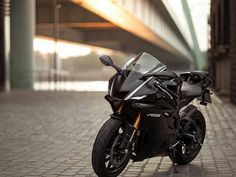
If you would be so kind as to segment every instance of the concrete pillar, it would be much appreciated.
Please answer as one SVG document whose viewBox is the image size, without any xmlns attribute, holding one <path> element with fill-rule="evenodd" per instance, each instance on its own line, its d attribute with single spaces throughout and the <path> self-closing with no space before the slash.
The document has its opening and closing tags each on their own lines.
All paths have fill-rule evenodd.
<svg viewBox="0 0 236 177">
<path fill-rule="evenodd" d="M 191 36 L 193 43 L 194 46 L 192 50 L 195 57 L 196 69 L 201 70 L 205 69 L 206 65 L 206 59 L 203 55 L 199 48 L 199 46 L 196 34 L 192 20 L 192 19 L 189 8 L 187 0 L 182 0 L 182 5 L 186 20 L 188 24 L 189 30 L 191 34 Z"/>
<path fill-rule="evenodd" d="M 35 0 L 10 0 L 11 22 L 11 63 L 10 61 L 11 67 L 11 87 L 14 89 L 32 89 L 34 80 L 34 73 L 33 41 L 35 33 L 35 11 L 36 7 Z"/>
<path fill-rule="evenodd" d="M 0 91 L 8 91 L 9 89 L 9 64 L 10 46 L 10 25 L 9 6 L 9 0 L 0 0 Z"/>
</svg>

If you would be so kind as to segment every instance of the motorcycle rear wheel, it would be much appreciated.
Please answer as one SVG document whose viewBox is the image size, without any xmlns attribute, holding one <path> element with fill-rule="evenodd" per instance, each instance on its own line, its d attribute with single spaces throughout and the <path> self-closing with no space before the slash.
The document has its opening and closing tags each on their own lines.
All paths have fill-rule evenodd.
<svg viewBox="0 0 236 177">
<path fill-rule="evenodd" d="M 128 163 L 131 157 L 130 153 L 125 153 L 125 149 L 120 148 L 119 146 L 123 135 L 124 129 L 124 125 L 122 121 L 114 119 L 109 119 L 102 127 L 99 132 L 94 143 L 93 149 L 92 152 L 92 165 L 95 172 L 99 177 L 115 177 L 119 175 L 124 169 Z"/>
<path fill-rule="evenodd" d="M 193 160 L 194 160 L 200 151 L 203 143 L 204 141 L 206 130 L 206 125 L 205 120 L 201 112 L 200 111 L 196 111 L 192 117 L 192 120 L 194 123 L 196 125 L 191 127 L 191 124 L 190 127 L 187 133 L 192 134 L 196 134 L 197 137 L 198 135 L 198 143 L 193 142 L 189 137 L 182 138 L 184 145 L 182 144 L 177 145 L 175 151 L 175 156 L 174 154 L 173 159 L 174 163 L 176 163 L 180 165 L 184 165 L 188 164 Z"/>
</svg>

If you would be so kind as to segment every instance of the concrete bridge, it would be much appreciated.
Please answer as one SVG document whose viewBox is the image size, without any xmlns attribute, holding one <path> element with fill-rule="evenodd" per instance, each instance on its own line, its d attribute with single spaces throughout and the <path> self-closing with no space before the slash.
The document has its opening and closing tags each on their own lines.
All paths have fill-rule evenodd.
<svg viewBox="0 0 236 177">
<path fill-rule="evenodd" d="M 195 63 L 202 59 L 195 55 L 194 51 L 196 46 L 193 45 L 194 40 L 188 39 L 175 18 L 167 4 L 157 0 L 148 1 L 144 0 L 20 0 L 1 0 L 1 8 L 3 8 L 5 13 L 1 15 L 3 36 L 1 42 L 3 46 L 1 54 L 3 56 L 1 59 L 1 88 L 9 87 L 9 80 L 11 80 L 11 88 L 32 88 L 32 84 L 34 79 L 33 72 L 34 65 L 33 60 L 33 48 L 32 46 L 34 35 L 45 36 L 55 39 L 56 41 L 60 39 L 97 46 L 108 48 L 129 53 L 137 53 L 145 51 L 150 53 L 172 68 L 179 69 L 187 69 L 194 63 L 197 69 L 201 67 Z M 57 61 L 54 61 L 55 69 L 57 69 Z"/>
</svg>

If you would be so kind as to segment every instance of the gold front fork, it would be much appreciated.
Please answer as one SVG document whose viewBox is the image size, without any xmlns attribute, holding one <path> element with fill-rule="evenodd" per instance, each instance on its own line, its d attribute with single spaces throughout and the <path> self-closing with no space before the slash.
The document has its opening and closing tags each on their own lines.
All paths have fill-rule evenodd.
<svg viewBox="0 0 236 177">
<path fill-rule="evenodd" d="M 122 109 L 124 105 L 124 102 L 122 102 L 117 110 L 117 113 L 121 113 Z"/>
<path fill-rule="evenodd" d="M 136 118 L 135 122 L 133 126 L 137 131 L 138 129 L 140 124 L 141 118 L 141 112 L 139 112 Z"/>
<path fill-rule="evenodd" d="M 135 129 L 136 130 L 138 130 L 140 124 L 141 118 L 141 112 L 139 112 L 135 120 L 135 122 L 133 126 Z M 119 113 L 121 113 L 122 110 L 124 105 L 124 102 L 122 102 L 119 106 L 116 112 Z"/>
<path fill-rule="evenodd" d="M 140 130 L 138 130 L 140 124 L 141 118 L 141 112 L 139 112 L 136 118 L 134 125 L 133 124 L 134 129 L 131 136 L 129 140 L 129 143 L 131 143 L 134 137 L 136 132 L 137 132 L 137 136 L 140 136 Z"/>
<path fill-rule="evenodd" d="M 140 134 L 140 130 L 139 129 L 138 131 L 141 120 L 141 112 L 138 112 L 138 114 L 135 121 L 133 126 L 134 128 L 134 129 L 131 136 L 129 140 L 129 143 L 128 148 L 131 143 L 134 137 L 136 132 L 137 132 L 137 136 L 141 135 Z M 124 102 L 122 102 L 119 106 L 116 112 L 119 113 L 121 113 L 122 110 L 124 105 Z M 125 150 L 128 152 L 128 149 Z"/>
</svg>

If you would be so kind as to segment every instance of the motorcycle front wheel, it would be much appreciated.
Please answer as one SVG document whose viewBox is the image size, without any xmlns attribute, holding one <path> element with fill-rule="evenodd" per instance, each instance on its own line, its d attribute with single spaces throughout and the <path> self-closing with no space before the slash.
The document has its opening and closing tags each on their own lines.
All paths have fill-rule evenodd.
<svg viewBox="0 0 236 177">
<path fill-rule="evenodd" d="M 98 134 L 94 143 L 93 149 L 92 152 L 92 165 L 95 172 L 99 177 L 115 177 L 119 175 L 124 169 L 130 160 L 131 154 L 126 152 L 125 149 L 120 147 L 121 142 L 124 135 L 124 131 L 125 127 L 122 121 L 114 119 L 109 119 L 108 121 L 104 123 Z"/>
</svg>

